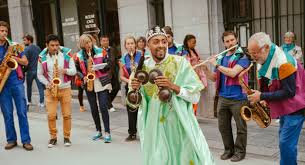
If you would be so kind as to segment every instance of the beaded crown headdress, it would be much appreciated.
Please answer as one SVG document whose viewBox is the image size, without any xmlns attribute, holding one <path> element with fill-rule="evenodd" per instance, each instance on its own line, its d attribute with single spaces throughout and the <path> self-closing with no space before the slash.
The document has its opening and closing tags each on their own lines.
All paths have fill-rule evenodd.
<svg viewBox="0 0 305 165">
<path fill-rule="evenodd" d="M 156 26 L 152 28 L 147 32 L 146 36 L 146 40 L 148 41 L 153 37 L 157 35 L 162 35 L 166 37 L 167 37 L 166 32 L 165 33 L 164 29 L 163 29 L 158 26 Z"/>
</svg>

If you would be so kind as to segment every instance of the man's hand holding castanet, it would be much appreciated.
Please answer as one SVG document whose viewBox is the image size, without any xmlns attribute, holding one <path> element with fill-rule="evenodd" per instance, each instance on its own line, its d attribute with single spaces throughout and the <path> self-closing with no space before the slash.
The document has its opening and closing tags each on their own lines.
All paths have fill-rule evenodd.
<svg viewBox="0 0 305 165">
<path fill-rule="evenodd" d="M 168 88 L 172 90 L 177 94 L 181 93 L 180 92 L 180 87 L 170 81 L 167 77 L 163 76 L 158 76 L 157 78 L 156 76 L 155 83 L 158 87 L 164 87 Z"/>
<path fill-rule="evenodd" d="M 141 88 L 141 83 L 137 78 L 133 78 L 131 81 L 131 86 L 133 90 L 139 90 L 140 86 Z"/>
</svg>

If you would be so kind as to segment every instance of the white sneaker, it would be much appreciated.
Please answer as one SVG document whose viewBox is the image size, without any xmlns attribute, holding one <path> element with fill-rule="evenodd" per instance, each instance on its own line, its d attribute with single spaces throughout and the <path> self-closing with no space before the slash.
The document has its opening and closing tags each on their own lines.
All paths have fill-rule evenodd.
<svg viewBox="0 0 305 165">
<path fill-rule="evenodd" d="M 112 107 L 112 109 L 111 107 L 109 111 L 111 112 L 115 112 L 116 110 L 116 109 Z"/>
<path fill-rule="evenodd" d="M 45 104 L 43 103 L 39 103 L 40 108 L 44 108 L 45 106 Z"/>
</svg>

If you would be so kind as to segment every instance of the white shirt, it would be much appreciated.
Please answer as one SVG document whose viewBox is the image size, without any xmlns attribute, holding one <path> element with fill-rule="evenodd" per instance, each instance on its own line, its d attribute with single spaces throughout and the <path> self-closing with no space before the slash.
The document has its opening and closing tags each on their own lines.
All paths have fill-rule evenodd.
<svg viewBox="0 0 305 165">
<path fill-rule="evenodd" d="M 48 52 L 47 57 L 47 68 L 48 72 L 47 72 L 49 80 L 43 75 L 43 68 L 41 63 L 40 62 L 38 63 L 37 72 L 37 76 L 40 82 L 47 86 L 53 78 L 54 66 L 55 60 L 55 56 L 50 56 Z M 76 73 L 76 69 L 75 64 L 73 58 L 70 58 L 69 64 L 69 68 L 66 68 L 67 72 L 65 73 L 70 76 L 74 76 Z M 59 89 L 70 88 L 71 86 L 71 81 L 65 82 L 64 81 L 64 75 L 61 74 L 59 77 L 61 81 L 61 84 L 59 85 Z M 57 54 L 58 65 L 58 69 L 64 69 L 64 57 L 63 53 L 59 51 L 58 56 Z"/>
</svg>

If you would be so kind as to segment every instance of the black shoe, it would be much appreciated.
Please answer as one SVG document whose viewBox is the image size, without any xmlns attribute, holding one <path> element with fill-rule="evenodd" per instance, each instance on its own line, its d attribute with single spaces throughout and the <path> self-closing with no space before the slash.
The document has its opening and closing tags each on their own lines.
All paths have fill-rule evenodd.
<svg viewBox="0 0 305 165">
<path fill-rule="evenodd" d="M 54 139 L 50 139 L 49 141 L 48 148 L 50 148 L 54 147 L 57 143 L 57 139 L 55 137 Z"/>
<path fill-rule="evenodd" d="M 124 140 L 128 142 L 128 141 L 132 141 L 136 140 L 136 135 L 132 134 L 131 134 Z"/>
<path fill-rule="evenodd" d="M 67 147 L 71 146 L 72 144 L 69 138 L 64 138 L 64 145 Z"/>
<path fill-rule="evenodd" d="M 245 157 L 245 155 L 243 154 L 234 154 L 231 159 L 232 162 L 238 162 L 244 159 Z"/>
<path fill-rule="evenodd" d="M 7 143 L 5 147 L 5 150 L 9 150 L 17 146 L 17 142 L 13 142 L 11 143 Z"/>
<path fill-rule="evenodd" d="M 233 155 L 233 153 L 225 153 L 221 155 L 220 158 L 221 160 L 225 160 L 230 159 Z"/>
</svg>

